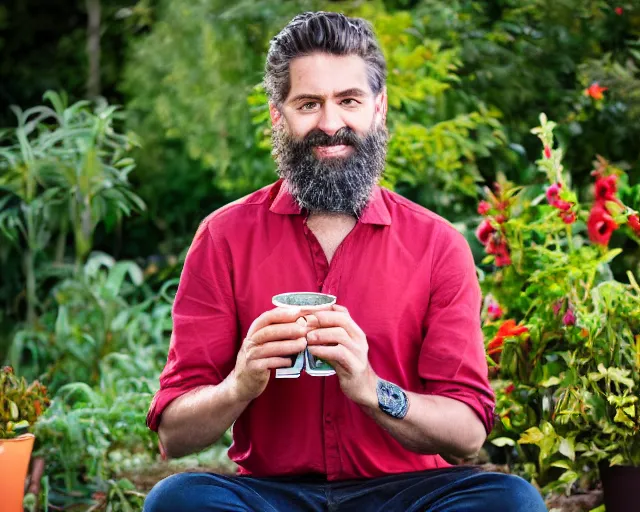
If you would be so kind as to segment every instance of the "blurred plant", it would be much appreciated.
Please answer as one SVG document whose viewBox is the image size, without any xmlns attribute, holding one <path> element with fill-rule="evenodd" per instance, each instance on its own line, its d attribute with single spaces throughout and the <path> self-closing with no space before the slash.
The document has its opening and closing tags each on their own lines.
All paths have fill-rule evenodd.
<svg viewBox="0 0 640 512">
<path fill-rule="evenodd" d="M 38 380 L 29 384 L 24 377 L 20 378 L 15 374 L 13 368 L 6 366 L 0 369 L 0 439 L 9 439 L 24 433 L 33 431 L 35 423 L 42 414 L 46 410 L 50 403 L 46 388 Z"/>
<path fill-rule="evenodd" d="M 497 413 L 501 420 L 491 440 L 494 444 L 515 451 L 518 466 L 523 474 L 549 489 L 561 488 L 567 492 L 575 485 L 586 487 L 593 484 L 599 463 L 640 465 L 640 417 L 637 406 L 640 377 L 640 289 L 632 273 L 628 273 L 629 283 L 615 281 L 608 265 L 622 250 L 607 248 L 613 229 L 623 229 L 628 236 L 640 243 L 640 232 L 636 225 L 637 212 L 618 198 L 618 187 L 628 188 L 626 175 L 599 156 L 595 163 L 593 203 L 589 212 L 579 201 L 571 186 L 571 176 L 562 166 L 563 150 L 555 145 L 553 130 L 557 126 L 543 115 L 539 116 L 542 125 L 532 130 L 542 141 L 542 153 L 537 165 L 549 184 L 545 191 L 539 194 L 535 186 L 518 187 L 501 177 L 477 208 L 484 218 L 477 234 L 487 249 L 484 264 L 494 263 L 494 270 L 484 275 L 482 286 L 490 301 L 484 312 L 484 327 L 489 363 L 497 396 Z M 491 250 L 490 243 L 505 245 L 511 261 L 503 261 Z M 496 307 L 502 312 L 500 318 L 495 316 Z"/>
<path fill-rule="evenodd" d="M 3 132 L 0 149 L 0 191 L 5 192 L 0 198 L 0 233 L 20 248 L 25 245 L 23 255 L 27 302 L 27 323 L 33 327 L 36 316 L 36 271 L 37 259 L 44 251 L 55 232 L 58 236 L 56 261 L 62 263 L 68 230 L 73 233 L 76 265 L 81 265 L 91 249 L 93 234 L 98 223 L 104 221 L 111 227 L 124 215 L 144 208 L 144 204 L 129 188 L 127 177 L 134 167 L 133 160 L 125 156 L 135 143 L 133 137 L 117 133 L 114 124 L 117 118 L 116 107 L 99 102 L 93 110 L 88 102 L 82 101 L 67 107 L 65 98 L 53 92 L 47 92 L 43 97 L 55 107 L 39 106 L 23 111 L 16 107 L 12 108 L 18 120 L 17 128 Z"/>
<path fill-rule="evenodd" d="M 100 253 L 93 253 L 78 276 L 70 275 L 54 287 L 51 294 L 51 302 L 36 328 L 19 330 L 16 334 L 9 354 L 9 362 L 23 374 L 41 377 L 53 392 L 65 384 L 80 381 L 95 386 L 101 379 L 101 365 L 122 351 L 130 354 L 143 353 L 147 356 L 138 362 L 138 371 L 141 365 L 151 365 L 144 374 L 154 375 L 153 370 L 159 370 L 159 362 L 166 357 L 167 342 L 171 327 L 171 298 L 168 294 L 171 288 L 177 286 L 177 280 L 166 281 L 157 296 L 144 287 L 143 271 L 133 262 L 117 262 L 110 256 Z"/>
</svg>

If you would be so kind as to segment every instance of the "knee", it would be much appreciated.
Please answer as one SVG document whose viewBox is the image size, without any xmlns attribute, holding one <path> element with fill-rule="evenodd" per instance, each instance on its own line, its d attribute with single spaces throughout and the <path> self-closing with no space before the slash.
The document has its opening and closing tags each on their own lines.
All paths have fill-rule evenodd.
<svg viewBox="0 0 640 512">
<path fill-rule="evenodd" d="M 541 495 L 537 489 L 527 481 L 520 477 L 512 475 L 501 475 L 499 484 L 500 492 L 496 494 L 501 498 L 497 504 L 499 507 L 494 510 L 507 510 L 515 512 L 546 512 L 547 510 Z"/>
<path fill-rule="evenodd" d="M 146 497 L 144 504 L 143 512 L 173 512 L 188 509 L 189 497 L 194 495 L 189 490 L 193 476 L 187 473 L 182 473 L 166 477 L 155 485 Z"/>
</svg>

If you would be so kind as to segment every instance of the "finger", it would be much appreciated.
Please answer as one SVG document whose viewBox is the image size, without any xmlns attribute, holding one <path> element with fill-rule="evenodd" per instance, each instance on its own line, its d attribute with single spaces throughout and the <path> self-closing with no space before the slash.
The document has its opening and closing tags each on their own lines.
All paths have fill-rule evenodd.
<svg viewBox="0 0 640 512">
<path fill-rule="evenodd" d="M 343 312 L 333 311 L 319 311 L 314 314 L 319 324 L 319 328 L 341 327 L 348 333 L 351 338 L 364 337 L 364 333 L 351 317 L 347 314 Z"/>
<path fill-rule="evenodd" d="M 312 314 L 308 314 L 303 317 L 306 323 L 306 326 L 310 329 L 314 329 L 320 327 L 319 321 L 318 320 L 316 316 Z"/>
<path fill-rule="evenodd" d="M 300 308 L 288 308 L 278 307 L 265 312 L 255 319 L 250 328 L 246 336 L 251 338 L 253 334 L 259 330 L 271 324 L 293 323 L 301 316 L 301 312 Z"/>
<path fill-rule="evenodd" d="M 256 344 L 263 344 L 268 342 L 285 340 L 296 339 L 304 337 L 310 329 L 308 327 L 300 325 L 294 321 L 293 323 L 281 324 L 275 324 L 264 327 L 256 332 L 251 336 L 251 340 Z"/>
<path fill-rule="evenodd" d="M 354 343 L 347 333 L 342 327 L 334 327 L 332 328 L 322 328 L 316 329 L 308 333 L 306 337 L 309 345 L 317 345 L 340 344 L 347 346 L 347 349 Z"/>
<path fill-rule="evenodd" d="M 287 358 L 279 357 L 273 357 L 271 358 L 261 359 L 251 362 L 250 369 L 255 370 L 270 370 L 280 368 L 290 368 L 292 364 L 291 359 Z"/>
<path fill-rule="evenodd" d="M 335 304 L 332 307 L 333 311 L 335 311 L 345 313 L 349 315 L 349 312 L 347 308 L 341 305 Z"/>
<path fill-rule="evenodd" d="M 339 366 L 348 371 L 353 367 L 353 356 L 343 345 L 323 346 L 315 345 L 317 346 L 310 346 L 308 349 L 311 354 L 317 358 L 321 359 L 328 362 L 333 366 Z"/>
<path fill-rule="evenodd" d="M 247 361 L 254 361 L 260 359 L 266 359 L 274 357 L 281 357 L 288 356 L 300 353 L 306 348 L 307 344 L 306 338 L 303 337 L 298 339 L 292 340 L 276 341 L 267 343 L 260 345 L 254 345 L 247 350 Z"/>
</svg>

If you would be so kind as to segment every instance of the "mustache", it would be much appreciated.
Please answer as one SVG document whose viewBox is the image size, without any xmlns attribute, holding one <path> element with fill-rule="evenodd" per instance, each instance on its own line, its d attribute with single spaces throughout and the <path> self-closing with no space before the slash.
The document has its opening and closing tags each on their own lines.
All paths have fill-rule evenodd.
<svg viewBox="0 0 640 512">
<path fill-rule="evenodd" d="M 325 146 L 348 145 L 358 147 L 361 145 L 361 139 L 350 127 L 343 127 L 337 131 L 334 135 L 329 135 L 323 131 L 318 129 L 315 129 L 310 132 L 303 138 L 302 142 L 304 146 L 309 148 L 317 146 Z"/>
</svg>

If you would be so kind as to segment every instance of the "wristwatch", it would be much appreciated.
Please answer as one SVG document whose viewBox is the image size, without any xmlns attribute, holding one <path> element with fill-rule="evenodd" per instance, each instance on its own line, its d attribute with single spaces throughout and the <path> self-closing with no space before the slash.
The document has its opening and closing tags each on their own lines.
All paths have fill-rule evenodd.
<svg viewBox="0 0 640 512">
<path fill-rule="evenodd" d="M 409 403 L 406 393 L 398 386 L 382 379 L 378 379 L 376 392 L 377 390 L 378 406 L 383 412 L 396 419 L 401 419 L 405 417 L 408 411 Z"/>
</svg>

